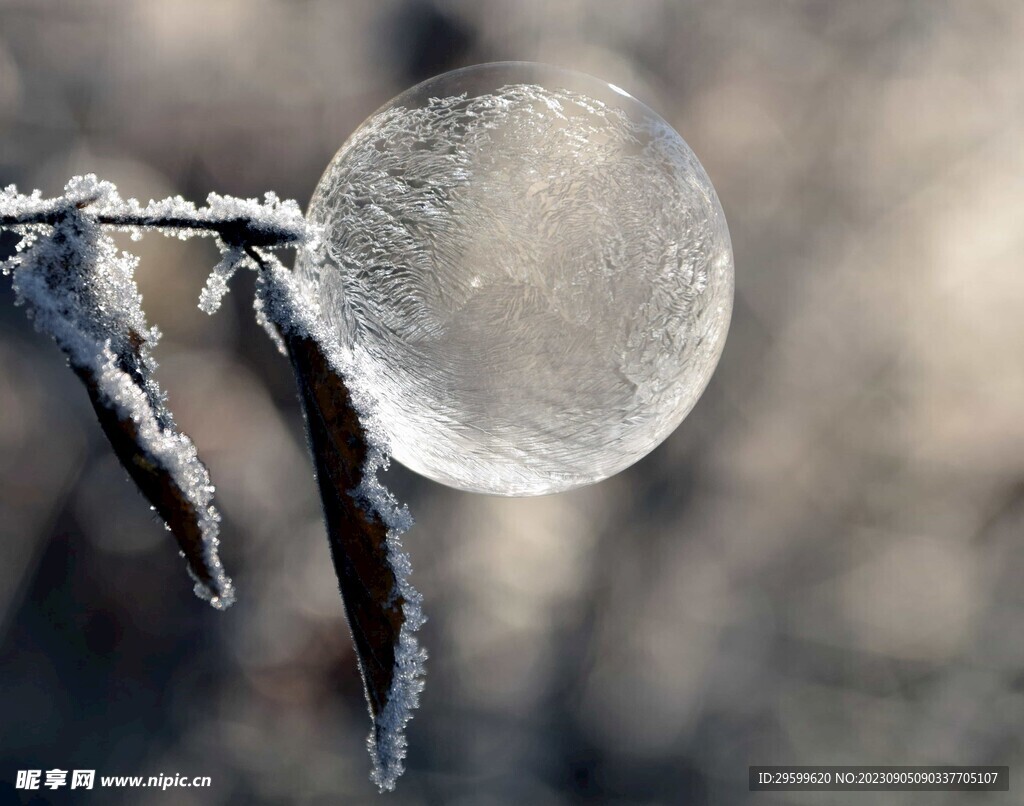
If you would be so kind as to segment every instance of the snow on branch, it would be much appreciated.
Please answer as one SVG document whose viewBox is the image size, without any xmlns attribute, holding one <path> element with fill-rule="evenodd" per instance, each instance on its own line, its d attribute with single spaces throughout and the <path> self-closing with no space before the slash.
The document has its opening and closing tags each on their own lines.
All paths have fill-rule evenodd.
<svg viewBox="0 0 1024 806">
<path fill-rule="evenodd" d="M 20 226 L 51 225 L 58 221 L 69 203 L 80 209 L 88 208 L 88 215 L 98 223 L 140 235 L 146 228 L 183 238 L 198 236 L 217 236 L 227 245 L 274 248 L 299 245 L 307 240 L 309 230 L 300 207 L 295 200 L 281 201 L 272 191 L 266 194 L 263 202 L 211 193 L 207 198 L 207 206 L 199 207 L 179 196 L 142 204 L 136 199 L 122 199 L 113 184 L 90 175 L 73 177 L 66 186 L 64 196 L 45 200 L 38 190 L 29 195 L 21 195 L 13 184 L 0 191 L 0 228 L 14 228 Z"/>
<path fill-rule="evenodd" d="M 220 610 L 233 603 L 234 591 L 217 555 L 220 517 L 213 504 L 214 487 L 192 441 L 178 430 L 152 372 L 157 368 L 150 352 L 160 333 L 147 324 L 134 276 L 138 258 L 118 250 L 103 228 L 129 232 L 134 240 L 150 229 L 181 238 L 213 236 L 222 255 L 200 296 L 200 308 L 211 314 L 218 309 L 233 274 L 242 266 L 257 270 L 256 317 L 293 364 L 323 503 L 331 553 L 353 639 L 372 721 L 368 743 L 373 763 L 372 778 L 383 791 L 392 789 L 403 770 L 406 751 L 405 727 L 418 703 L 426 655 L 413 633 L 422 625 L 421 597 L 408 580 L 412 568 L 400 542 L 413 520 L 377 478 L 388 463 L 388 444 L 370 402 L 354 396 L 344 378 L 350 367 L 334 332 L 327 326 L 314 289 L 300 281 L 269 250 L 292 246 L 314 254 L 318 235 L 297 204 L 267 193 L 262 201 L 210 194 L 203 208 L 178 197 L 147 203 L 121 198 L 114 185 L 89 175 L 71 179 L 62 196 L 46 200 L 38 191 L 24 196 L 12 185 L 0 191 L 0 227 L 22 235 L 15 256 L 0 264 L 3 274 L 12 274 L 17 304 L 24 305 L 40 331 L 55 339 L 86 387 L 100 423 L 124 467 L 174 535 L 200 595 Z"/>
</svg>

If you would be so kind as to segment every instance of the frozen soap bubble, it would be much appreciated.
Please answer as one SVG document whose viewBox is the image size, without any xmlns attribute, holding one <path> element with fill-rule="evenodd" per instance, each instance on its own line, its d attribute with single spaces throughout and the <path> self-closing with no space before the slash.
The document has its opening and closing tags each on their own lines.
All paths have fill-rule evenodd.
<svg viewBox="0 0 1024 806">
<path fill-rule="evenodd" d="M 337 329 L 349 367 L 347 381 L 375 402 L 395 458 L 414 471 L 459 489 L 507 495 L 545 494 L 599 481 L 638 461 L 667 437 L 696 403 L 715 368 L 726 337 L 733 296 L 733 264 L 727 225 L 714 189 L 690 147 L 662 118 L 617 87 L 584 75 L 535 64 L 507 63 L 482 65 L 441 75 L 404 92 L 366 120 L 334 157 L 313 195 L 308 217 L 325 228 L 321 250 L 300 257 L 297 271 L 315 284 L 329 325 Z"/>
</svg>

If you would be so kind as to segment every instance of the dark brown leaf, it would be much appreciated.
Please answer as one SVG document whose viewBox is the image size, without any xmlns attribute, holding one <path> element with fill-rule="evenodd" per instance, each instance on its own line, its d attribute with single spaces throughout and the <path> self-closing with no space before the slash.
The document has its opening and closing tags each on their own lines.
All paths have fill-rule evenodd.
<svg viewBox="0 0 1024 806">
<path fill-rule="evenodd" d="M 394 679 L 396 650 L 403 621 L 403 600 L 387 549 L 387 525 L 367 510 L 350 492 L 359 486 L 368 451 L 364 430 L 344 382 L 331 369 L 316 342 L 309 338 L 292 336 L 286 339 L 299 382 L 325 515 L 331 552 L 359 661 L 371 714 L 376 719 L 383 711 Z"/>
<path fill-rule="evenodd" d="M 217 539 L 208 532 L 209 513 L 201 513 L 168 466 L 150 451 L 140 436 L 137 424 L 110 401 L 93 367 L 72 364 L 72 368 L 84 383 L 100 424 L 120 462 L 139 489 L 163 520 L 175 538 L 186 561 L 191 574 L 200 587 L 198 592 L 219 609 L 230 605 L 234 595 L 230 580 L 226 577 L 210 541 Z M 133 331 L 130 335 L 132 353 L 118 357 L 119 366 L 145 394 L 159 427 L 174 436 L 173 426 L 157 401 L 153 400 L 153 386 L 145 383 L 141 353 L 142 337 Z"/>
<path fill-rule="evenodd" d="M 408 597 L 419 597 L 404 581 L 403 570 L 396 568 L 395 548 L 390 545 L 388 520 L 372 501 L 356 494 L 366 471 L 369 448 L 366 431 L 342 377 L 334 371 L 317 342 L 305 335 L 284 334 L 298 381 L 327 524 L 331 554 L 354 643 L 373 725 L 369 743 L 375 765 L 373 779 L 384 789 L 391 789 L 402 770 L 405 751 L 404 724 L 417 701 L 424 655 L 410 635 L 420 623 L 409 623 Z"/>
<path fill-rule="evenodd" d="M 368 745 L 374 765 L 371 777 L 384 790 L 392 790 L 404 767 L 406 748 L 405 728 L 422 690 L 426 654 L 413 635 L 423 622 L 420 594 L 409 584 L 410 564 L 399 539 L 412 521 L 376 477 L 388 460 L 381 438 L 367 430 L 365 405 L 353 398 L 341 369 L 346 360 L 311 294 L 279 260 L 254 248 L 245 251 L 260 271 L 257 283 L 257 318 L 291 360 L 296 375 L 325 515 L 331 553 L 352 635 L 372 721 Z"/>
</svg>

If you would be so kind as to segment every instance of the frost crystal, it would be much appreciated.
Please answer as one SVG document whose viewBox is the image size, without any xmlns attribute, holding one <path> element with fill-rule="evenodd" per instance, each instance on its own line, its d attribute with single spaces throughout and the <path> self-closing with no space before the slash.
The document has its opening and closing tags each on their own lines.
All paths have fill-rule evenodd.
<svg viewBox="0 0 1024 806">
<path fill-rule="evenodd" d="M 245 257 L 241 249 L 229 246 L 223 253 L 222 260 L 214 267 L 200 296 L 199 306 L 201 310 L 208 314 L 212 314 L 220 308 L 223 298 L 228 293 L 228 283 Z"/>
</svg>

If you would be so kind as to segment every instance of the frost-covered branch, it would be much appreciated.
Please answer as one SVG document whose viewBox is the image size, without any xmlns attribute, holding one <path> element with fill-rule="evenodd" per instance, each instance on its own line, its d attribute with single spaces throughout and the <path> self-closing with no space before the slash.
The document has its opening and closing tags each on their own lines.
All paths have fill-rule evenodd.
<svg viewBox="0 0 1024 806">
<path fill-rule="evenodd" d="M 153 229 L 169 234 L 190 237 L 200 235 L 214 235 L 221 238 L 225 243 L 240 244 L 271 248 L 290 245 L 301 241 L 301 234 L 280 226 L 268 226 L 247 216 L 215 218 L 207 218 L 211 212 L 208 208 L 198 208 L 192 216 L 168 215 L 159 213 L 103 214 L 92 216 L 98 224 L 126 231 Z M 60 221 L 64 211 L 57 209 L 43 209 L 28 215 L 16 215 L 0 216 L 0 228 L 12 229 L 18 227 L 36 225 L 53 226 Z"/>
<path fill-rule="evenodd" d="M 267 193 L 262 201 L 210 194 L 203 208 L 177 197 L 146 204 L 120 197 L 113 185 L 90 176 L 72 178 L 59 198 L 45 199 L 38 191 L 24 196 L 13 185 L 0 192 L 0 227 L 21 234 L 16 256 L 0 264 L 4 274 L 12 274 L 17 303 L 26 306 L 38 329 L 54 338 L 85 385 L 102 427 L 124 467 L 175 536 L 200 595 L 219 609 L 232 603 L 235 592 L 217 556 L 220 517 L 213 505 L 213 486 L 191 440 L 177 429 L 153 373 L 156 367 L 150 352 L 160 333 L 147 324 L 134 278 L 136 257 L 118 250 L 103 228 L 129 232 L 134 240 L 150 229 L 181 238 L 213 236 L 222 255 L 200 296 L 200 309 L 216 312 L 236 270 L 244 265 L 257 270 L 256 317 L 293 364 L 306 419 L 307 433 L 322 497 L 331 553 L 357 654 L 373 726 L 367 743 L 374 763 L 372 777 L 382 790 L 394 788 L 406 755 L 405 726 L 418 702 L 426 656 L 414 634 L 423 622 L 420 594 L 410 584 L 411 565 L 400 542 L 412 519 L 380 482 L 377 473 L 388 465 L 387 441 L 369 402 L 353 396 L 346 381 L 346 357 L 319 306 L 316 290 L 301 282 L 269 250 L 286 247 L 313 249 L 317 235 L 297 204 Z"/>
<path fill-rule="evenodd" d="M 45 200 L 38 191 L 28 195 L 19 194 L 13 185 L 0 190 L 0 229 L 56 225 L 65 217 L 69 203 L 83 211 L 99 225 L 139 234 L 144 230 L 151 229 L 183 238 L 208 235 L 218 237 L 227 245 L 272 248 L 298 245 L 306 240 L 308 229 L 300 207 L 294 200 L 280 201 L 275 193 L 267 193 L 264 201 L 209 194 L 206 207 L 199 207 L 179 196 L 151 202 L 144 206 L 135 199 L 122 200 L 112 183 L 98 181 L 94 175 L 74 178 L 68 185 L 64 196 Z"/>
<path fill-rule="evenodd" d="M 153 373 L 157 367 L 150 352 L 161 334 L 147 323 L 134 277 L 137 258 L 118 249 L 103 227 L 125 230 L 137 238 L 148 228 L 183 237 L 206 235 L 215 237 L 223 253 L 236 256 L 250 242 L 266 248 L 301 244 L 308 231 L 299 206 L 268 193 L 263 203 L 210 194 L 207 206 L 199 208 L 179 197 L 146 204 L 120 198 L 115 186 L 92 175 L 71 179 L 61 197 L 45 200 L 38 191 L 24 196 L 12 185 L 0 192 L 0 227 L 22 235 L 15 256 L 0 264 L 4 274 L 12 274 L 17 303 L 25 306 L 37 329 L 53 338 L 85 385 L 100 423 L 124 467 L 173 534 L 195 580 L 197 593 L 221 610 L 232 603 L 235 591 L 218 558 L 220 516 L 213 504 L 213 485 L 192 441 L 178 430 Z M 206 296 L 209 307 L 215 307 L 219 295 L 216 283 Z"/>
</svg>

